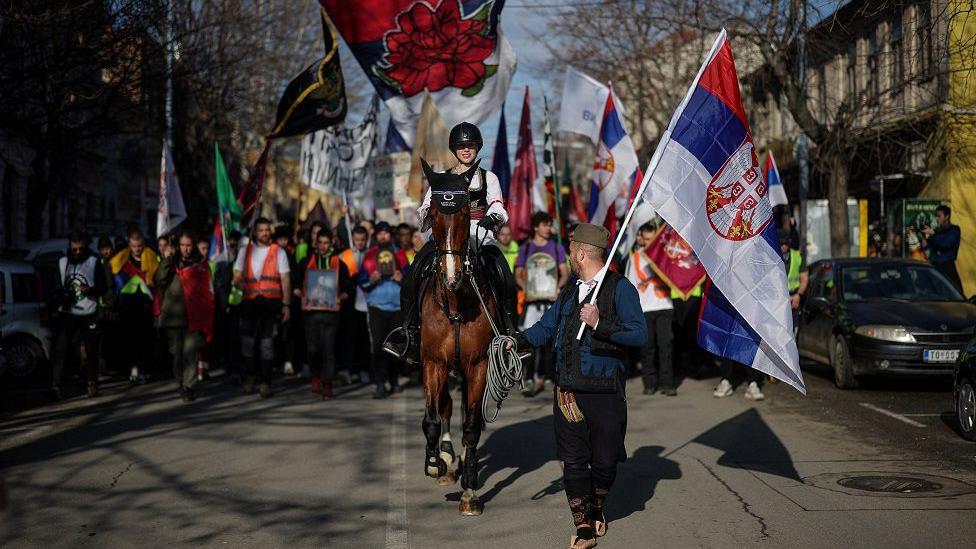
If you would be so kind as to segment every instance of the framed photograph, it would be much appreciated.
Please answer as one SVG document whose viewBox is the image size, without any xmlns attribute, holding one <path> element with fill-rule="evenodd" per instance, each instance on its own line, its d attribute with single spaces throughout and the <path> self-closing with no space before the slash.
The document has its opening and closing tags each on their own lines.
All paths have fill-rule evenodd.
<svg viewBox="0 0 976 549">
<path fill-rule="evenodd" d="M 338 311 L 340 307 L 338 296 L 338 271 L 327 269 L 309 269 L 306 273 L 304 283 L 304 296 L 302 302 L 302 309 L 310 311 Z"/>
<path fill-rule="evenodd" d="M 547 301 L 552 302 L 556 300 L 558 293 L 557 289 L 559 273 L 555 259 L 547 253 L 537 252 L 527 258 L 525 266 L 526 271 L 525 302 L 530 303 L 540 301 Z"/>
</svg>

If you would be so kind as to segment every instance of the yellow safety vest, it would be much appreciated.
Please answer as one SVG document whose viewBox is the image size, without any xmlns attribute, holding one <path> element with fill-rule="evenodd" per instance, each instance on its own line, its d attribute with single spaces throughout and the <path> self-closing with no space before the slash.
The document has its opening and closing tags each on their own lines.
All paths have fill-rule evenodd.
<svg viewBox="0 0 976 549">
<path fill-rule="evenodd" d="M 799 290 L 800 284 L 800 280 L 802 256 L 798 250 L 790 249 L 789 263 L 787 271 L 788 281 L 788 289 L 791 294 Z"/>
</svg>

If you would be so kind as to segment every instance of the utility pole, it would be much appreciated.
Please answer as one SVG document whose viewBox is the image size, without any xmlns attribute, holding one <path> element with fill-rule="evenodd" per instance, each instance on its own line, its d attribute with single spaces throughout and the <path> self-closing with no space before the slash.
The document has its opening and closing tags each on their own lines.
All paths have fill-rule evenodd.
<svg viewBox="0 0 976 549">
<path fill-rule="evenodd" d="M 798 192 L 799 210 L 798 231 L 800 236 L 799 241 L 799 247 L 802 254 L 806 253 L 807 228 L 806 223 L 806 203 L 809 185 L 808 139 L 806 133 L 801 129 L 796 141 L 796 154 L 799 176 L 799 187 Z M 799 60 L 798 67 L 798 80 L 800 92 L 800 101 L 805 104 L 807 100 L 806 77 L 807 60 L 806 43 L 807 21 L 807 2 L 803 1 L 801 5 L 802 12 L 800 16 L 800 30 L 797 43 Z"/>
<path fill-rule="evenodd" d="M 174 37 L 174 24 L 175 18 L 173 8 L 173 4 L 174 0 L 166 0 L 166 84 L 165 107 L 165 123 L 164 146 L 171 149 L 172 145 L 173 119 L 172 120 L 173 96 L 173 64 L 175 52 Z"/>
</svg>

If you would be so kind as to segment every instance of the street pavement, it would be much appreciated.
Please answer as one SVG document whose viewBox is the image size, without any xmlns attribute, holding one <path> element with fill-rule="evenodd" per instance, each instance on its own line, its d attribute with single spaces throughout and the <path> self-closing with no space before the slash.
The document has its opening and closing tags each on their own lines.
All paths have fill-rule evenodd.
<svg viewBox="0 0 976 549">
<path fill-rule="evenodd" d="M 336 401 L 322 402 L 296 380 L 283 380 L 272 399 L 244 396 L 236 386 L 210 382 L 208 395 L 191 404 L 179 402 L 171 381 L 136 387 L 110 386 L 96 399 L 75 399 L 0 416 L 0 471 L 8 488 L 8 509 L 0 515 L 0 547 L 218 547 L 565 548 L 573 529 L 554 456 L 550 400 L 511 395 L 498 420 L 484 431 L 481 445 L 483 517 L 462 517 L 457 513 L 460 486 L 442 487 L 423 475 L 422 394 L 418 386 L 383 401 L 372 400 L 369 387 L 344 388 Z M 716 379 L 685 379 L 677 397 L 641 395 L 639 379 L 628 383 L 628 453 L 608 502 L 609 532 L 599 548 L 688 547 L 973 547 L 976 542 L 976 447 L 953 432 L 952 403 L 947 383 L 887 382 L 856 391 L 838 391 L 824 374 L 807 372 L 808 397 L 782 384 L 768 385 L 765 402 L 753 403 L 742 398 L 744 387 L 725 400 L 710 396 Z M 459 422 L 454 422 L 454 440 L 460 441 Z"/>
</svg>

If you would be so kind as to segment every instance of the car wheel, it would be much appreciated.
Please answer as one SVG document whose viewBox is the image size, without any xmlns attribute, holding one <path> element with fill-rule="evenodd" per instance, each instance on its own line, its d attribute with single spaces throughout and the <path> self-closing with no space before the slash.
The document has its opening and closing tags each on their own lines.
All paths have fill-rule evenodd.
<svg viewBox="0 0 976 549">
<path fill-rule="evenodd" d="M 5 363 L 4 371 L 14 377 L 22 379 L 32 377 L 36 372 L 44 357 L 43 349 L 38 342 L 27 337 L 14 337 L 3 343 Z"/>
<path fill-rule="evenodd" d="M 961 434 L 966 439 L 972 441 L 976 441 L 976 391 L 971 381 L 967 379 L 963 379 L 959 384 L 957 391 L 956 406 L 956 412 Z"/>
<path fill-rule="evenodd" d="M 836 386 L 841 389 L 852 389 L 858 387 L 858 381 L 853 372 L 849 350 L 846 340 L 843 335 L 836 335 L 831 350 L 831 364 L 834 374 L 834 381 Z"/>
</svg>

